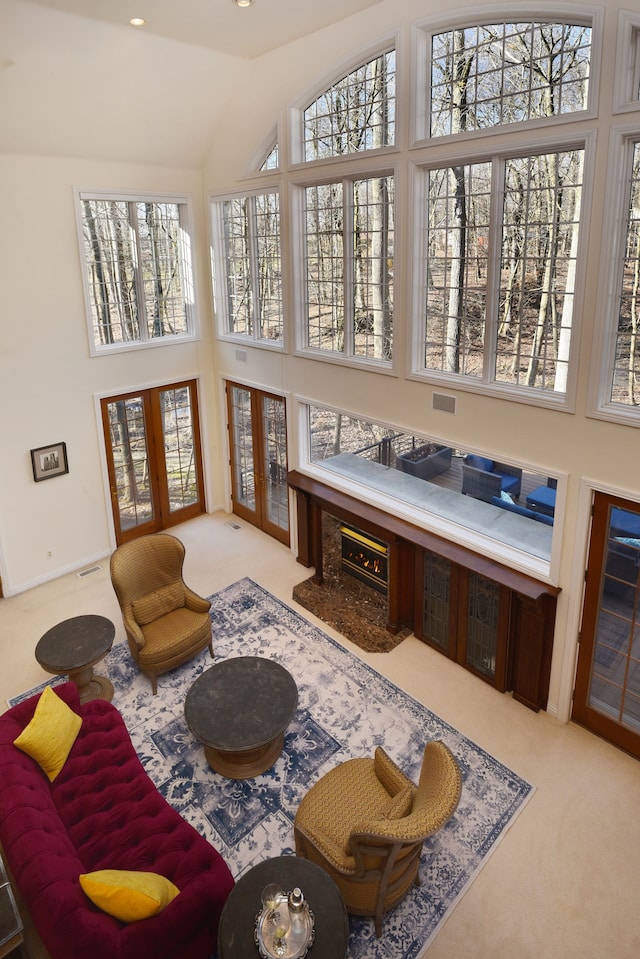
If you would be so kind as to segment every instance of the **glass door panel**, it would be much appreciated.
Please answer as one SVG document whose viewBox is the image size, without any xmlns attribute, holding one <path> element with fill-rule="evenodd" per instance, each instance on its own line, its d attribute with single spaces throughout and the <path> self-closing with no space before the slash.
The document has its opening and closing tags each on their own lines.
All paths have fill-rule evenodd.
<svg viewBox="0 0 640 959">
<path fill-rule="evenodd" d="M 229 411 L 232 436 L 232 483 L 234 504 L 255 514 L 257 508 L 253 450 L 253 429 L 252 398 L 249 390 L 234 386 L 229 389 Z"/>
<path fill-rule="evenodd" d="M 182 522 L 204 511 L 204 489 L 195 380 L 166 387 L 142 391 L 102 400 L 102 413 L 113 516 L 117 543 Z"/>
<path fill-rule="evenodd" d="M 450 645 L 450 635 L 449 621 L 451 562 L 446 559 L 426 551 L 424 563 L 424 590 L 423 635 L 427 641 L 448 653 Z"/>
<path fill-rule="evenodd" d="M 233 507 L 235 513 L 281 541 L 289 544 L 286 424 L 286 402 L 280 397 L 237 384 L 227 383 L 227 391 Z"/>
<path fill-rule="evenodd" d="M 466 651 L 466 665 L 493 681 L 496 675 L 496 656 L 498 640 L 499 588 L 497 583 L 471 572 L 469 576 L 469 594 Z"/>
<path fill-rule="evenodd" d="M 640 508 L 604 494 L 596 494 L 594 508 L 573 711 L 573 717 L 618 746 L 640 757 Z"/>
<path fill-rule="evenodd" d="M 262 396 L 262 419 L 264 443 L 264 474 L 267 478 L 266 491 L 266 509 L 268 522 L 285 531 L 289 529 L 288 508 L 286 420 L 284 399 L 272 396 Z"/>
<path fill-rule="evenodd" d="M 169 508 L 172 513 L 197 503 L 200 496 L 194 441 L 194 435 L 191 396 L 189 387 L 185 386 L 176 389 L 164 390 L 160 392 L 160 401 L 162 413 L 162 427 Z"/>
<path fill-rule="evenodd" d="M 157 528 L 152 484 L 154 473 L 149 467 L 149 450 L 147 440 L 147 424 L 150 417 L 150 408 L 143 395 L 139 394 L 103 403 L 103 421 L 106 417 L 106 431 L 108 438 L 107 452 L 109 463 L 111 501 L 116 529 L 125 538 L 129 531 L 142 528 L 144 532 L 152 532 Z"/>
</svg>

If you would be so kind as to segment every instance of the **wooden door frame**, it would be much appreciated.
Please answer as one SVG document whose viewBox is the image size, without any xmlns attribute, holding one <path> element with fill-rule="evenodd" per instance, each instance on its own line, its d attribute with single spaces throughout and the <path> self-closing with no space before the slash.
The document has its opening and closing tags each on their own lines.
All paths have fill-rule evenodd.
<svg viewBox="0 0 640 959">
<path fill-rule="evenodd" d="M 588 704 L 591 682 L 591 675 L 597 629 L 597 619 L 600 608 L 601 584 L 606 562 L 606 547 L 609 529 L 609 511 L 612 506 L 640 512 L 640 504 L 614 492 L 592 489 L 592 512 L 587 549 L 585 578 L 571 714 L 571 719 L 616 746 L 640 759 L 640 734 L 633 732 Z"/>
<path fill-rule="evenodd" d="M 230 472 L 232 509 L 234 513 L 286 545 L 290 545 L 290 522 L 286 530 L 269 521 L 264 508 L 268 479 L 263 468 L 263 453 L 265 449 L 264 425 L 261 400 L 265 397 L 270 397 L 283 403 L 285 411 L 285 424 L 287 414 L 286 397 L 270 390 L 224 378 L 224 389 L 226 402 L 227 432 L 229 443 L 229 456 L 228 460 Z M 232 430 L 232 408 L 231 391 L 234 387 L 250 394 L 251 403 L 253 458 L 256 510 L 251 510 L 239 500 L 237 490 L 234 457 L 234 442 Z"/>
<path fill-rule="evenodd" d="M 201 440 L 198 379 L 194 378 L 132 389 L 116 394 L 110 393 L 96 398 L 99 418 L 102 428 L 102 441 L 105 459 L 107 487 L 109 495 L 111 521 L 116 546 L 142 535 L 170 528 L 197 516 L 206 510 L 203 457 Z M 154 519 L 148 523 L 122 530 L 119 520 L 119 509 L 114 481 L 115 469 L 112 452 L 108 414 L 108 404 L 141 396 L 145 419 L 147 451 L 154 508 Z M 196 474 L 199 494 L 196 502 L 173 512 L 168 507 L 168 486 L 165 469 L 159 469 L 160 461 L 165 464 L 164 449 L 158 450 L 160 439 L 164 437 L 161 408 L 159 398 L 163 391 L 176 390 L 185 387 L 191 388 L 191 411 Z"/>
</svg>

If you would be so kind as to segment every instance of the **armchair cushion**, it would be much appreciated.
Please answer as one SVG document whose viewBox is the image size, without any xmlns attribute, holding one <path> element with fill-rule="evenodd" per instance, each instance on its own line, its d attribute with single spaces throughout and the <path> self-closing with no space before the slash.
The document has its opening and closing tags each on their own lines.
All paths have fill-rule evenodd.
<svg viewBox="0 0 640 959">
<path fill-rule="evenodd" d="M 414 795 L 414 789 L 410 787 L 405 787 L 394 797 L 390 801 L 388 806 L 383 815 L 388 820 L 394 820 L 403 818 L 410 814 L 412 808 Z"/>
<path fill-rule="evenodd" d="M 146 625 L 185 605 L 185 591 L 182 582 L 175 582 L 162 587 L 133 601 L 132 606 L 134 616 L 137 623 L 141 626 Z"/>
<path fill-rule="evenodd" d="M 494 460 L 474 454 L 470 454 L 465 457 L 465 462 L 469 465 L 477 469 L 483 470 L 487 472 L 494 472 Z"/>
</svg>

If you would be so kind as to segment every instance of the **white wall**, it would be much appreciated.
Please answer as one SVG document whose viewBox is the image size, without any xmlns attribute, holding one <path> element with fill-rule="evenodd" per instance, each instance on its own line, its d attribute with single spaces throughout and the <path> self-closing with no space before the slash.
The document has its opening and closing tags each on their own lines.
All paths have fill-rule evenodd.
<svg viewBox="0 0 640 959">
<path fill-rule="evenodd" d="M 217 458 L 216 441 L 217 418 L 212 412 L 210 293 L 200 173 L 195 171 L 23 156 L 0 156 L 0 200 L 4 225 L 0 233 L 0 259 L 2 299 L 2 344 L 0 352 L 0 405 L 2 425 L 0 484 L 0 536 L 4 592 L 8 595 L 109 554 L 113 543 L 101 444 L 101 428 L 96 415 L 96 397 L 200 375 L 207 457 Z M 203 338 L 200 342 L 91 358 L 89 354 L 73 189 L 183 192 L 192 195 L 198 245 L 197 289 L 204 316 Z M 67 443 L 69 474 L 38 483 L 33 482 L 30 454 L 32 448 L 62 441 Z M 209 506 L 221 506 L 210 489 Z"/>
</svg>

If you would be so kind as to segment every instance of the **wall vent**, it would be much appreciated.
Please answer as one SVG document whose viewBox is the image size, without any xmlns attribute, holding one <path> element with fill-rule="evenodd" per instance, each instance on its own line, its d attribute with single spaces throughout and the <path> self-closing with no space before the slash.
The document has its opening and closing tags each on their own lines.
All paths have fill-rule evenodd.
<svg viewBox="0 0 640 959">
<path fill-rule="evenodd" d="M 456 414 L 456 396 L 448 395 L 437 393 L 432 393 L 432 409 L 453 414 Z"/>
<path fill-rule="evenodd" d="M 77 574 L 79 578 L 83 578 L 98 571 L 102 568 L 100 565 L 95 565 L 91 567 L 81 571 Z"/>
</svg>

